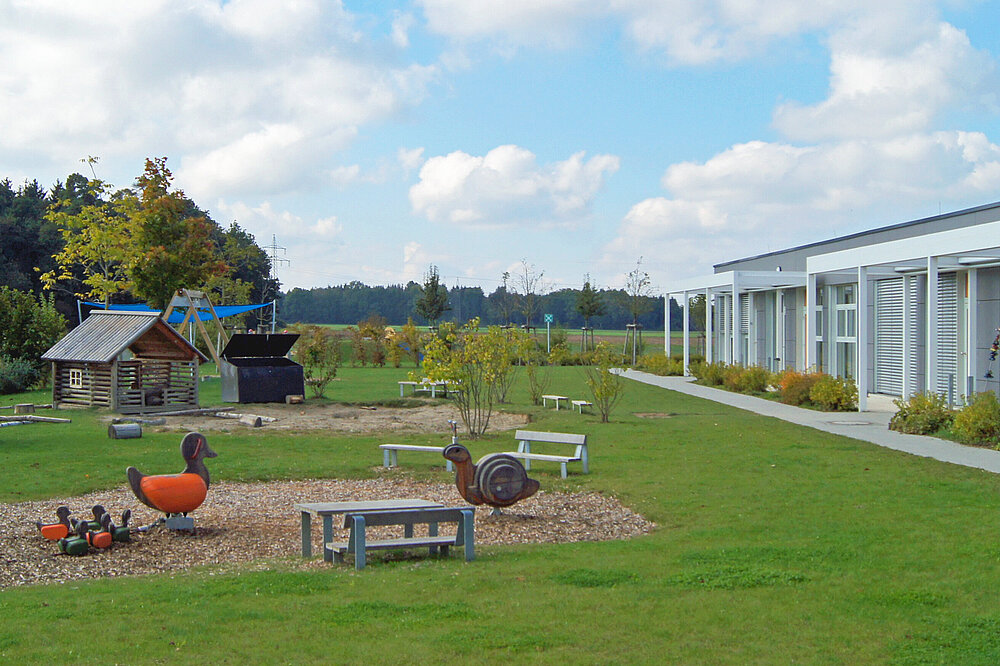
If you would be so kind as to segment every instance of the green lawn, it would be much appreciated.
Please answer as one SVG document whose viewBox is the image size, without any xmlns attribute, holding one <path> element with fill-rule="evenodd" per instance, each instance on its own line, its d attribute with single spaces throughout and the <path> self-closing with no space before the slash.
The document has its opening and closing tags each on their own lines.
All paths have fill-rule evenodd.
<svg viewBox="0 0 1000 666">
<path fill-rule="evenodd" d="M 591 475 L 559 480 L 557 468 L 531 471 L 545 489 L 586 489 L 612 494 L 659 525 L 654 534 L 626 542 L 477 548 L 477 559 L 374 561 L 362 573 L 345 566 L 293 572 L 282 559 L 261 570 L 233 574 L 209 568 L 167 575 L 15 588 L 0 592 L 0 655 L 11 664 L 59 661 L 125 663 L 383 663 L 521 661 L 540 663 L 897 663 L 996 664 L 1000 659 L 1000 561 L 996 524 L 1000 509 L 1000 479 L 991 474 L 906 455 L 643 385 L 631 384 L 608 425 L 593 416 L 529 407 L 523 385 L 515 388 L 513 409 L 531 412 L 535 429 L 586 432 L 592 442 Z M 137 440 L 109 440 L 94 411 L 71 412 L 73 424 L 0 428 L 0 498 L 6 502 L 71 494 L 124 483 L 123 466 L 175 467 L 177 434 L 152 434 Z M 274 433 L 263 430 L 211 435 L 213 479 L 238 480 L 311 477 L 336 468 L 341 476 L 367 477 L 380 462 L 375 437 Z M 394 401 L 403 369 L 345 369 L 330 393 L 334 399 Z M 583 396 L 582 368 L 555 368 L 551 392 Z M 509 445 L 510 435 L 492 436 L 472 445 L 474 457 Z M 397 474 L 441 479 L 429 461 L 415 460 Z M 46 399 L 45 394 L 0 397 L 0 404 Z M 217 397 L 217 380 L 204 383 L 206 403 Z M 663 412 L 670 418 L 644 420 L 633 412 Z M 414 442 L 441 438 L 413 435 Z"/>
</svg>

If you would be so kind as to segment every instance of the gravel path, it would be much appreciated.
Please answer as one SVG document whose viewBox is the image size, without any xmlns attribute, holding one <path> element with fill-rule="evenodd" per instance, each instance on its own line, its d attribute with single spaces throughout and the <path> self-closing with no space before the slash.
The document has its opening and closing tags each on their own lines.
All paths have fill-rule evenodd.
<svg viewBox="0 0 1000 666">
<path fill-rule="evenodd" d="M 133 511 L 133 526 L 149 524 L 159 518 L 155 512 L 139 503 L 127 487 L 76 497 L 0 505 L 0 589 L 20 585 L 175 571 L 201 565 L 245 565 L 268 558 L 294 556 L 301 554 L 299 516 L 292 506 L 300 502 L 422 498 L 453 506 L 464 505 L 452 483 L 420 483 L 403 479 L 373 479 L 369 480 L 309 480 L 286 482 L 212 484 L 206 503 L 193 514 L 197 528 L 194 535 L 157 528 L 141 534 L 133 534 L 133 542 L 116 544 L 110 549 L 79 557 L 60 555 L 56 544 L 42 539 L 34 524 L 36 520 L 55 521 L 55 508 L 65 503 L 76 517 L 90 517 L 90 506 L 101 503 L 117 519 L 127 507 Z M 489 507 L 476 507 L 475 539 L 478 545 L 628 539 L 648 532 L 656 526 L 610 497 L 595 493 L 540 493 L 509 508 L 500 516 L 491 516 Z M 329 566 L 318 559 L 292 562 L 303 567 Z M 314 554 L 320 553 L 320 530 L 314 526 Z"/>
</svg>

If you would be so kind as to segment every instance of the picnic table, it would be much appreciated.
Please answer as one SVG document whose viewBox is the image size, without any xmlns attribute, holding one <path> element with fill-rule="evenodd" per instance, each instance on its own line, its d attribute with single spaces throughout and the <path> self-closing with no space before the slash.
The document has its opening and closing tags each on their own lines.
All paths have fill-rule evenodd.
<svg viewBox="0 0 1000 666">
<path fill-rule="evenodd" d="M 312 516 L 322 517 L 323 521 L 323 544 L 331 543 L 333 534 L 332 524 L 334 515 L 357 512 L 406 509 L 436 508 L 444 505 L 428 500 L 412 499 L 405 499 L 303 503 L 297 503 L 293 507 L 301 512 L 301 519 L 302 557 L 311 557 L 312 553 L 311 520 Z"/>
</svg>

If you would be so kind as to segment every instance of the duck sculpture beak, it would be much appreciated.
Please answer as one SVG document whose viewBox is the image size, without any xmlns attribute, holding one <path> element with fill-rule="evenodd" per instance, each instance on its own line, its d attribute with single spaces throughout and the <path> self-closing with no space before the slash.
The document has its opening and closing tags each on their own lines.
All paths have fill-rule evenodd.
<svg viewBox="0 0 1000 666">
<path fill-rule="evenodd" d="M 204 453 L 204 457 L 208 458 L 212 458 L 217 457 L 217 453 L 208 446 L 207 442 L 206 442 L 203 449 Z"/>
</svg>

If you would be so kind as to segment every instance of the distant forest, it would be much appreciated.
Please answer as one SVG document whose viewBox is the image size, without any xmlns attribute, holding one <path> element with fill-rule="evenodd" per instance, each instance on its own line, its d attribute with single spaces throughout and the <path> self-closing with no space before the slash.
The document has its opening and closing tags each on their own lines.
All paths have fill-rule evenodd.
<svg viewBox="0 0 1000 666">
<path fill-rule="evenodd" d="M 411 281 L 407 285 L 371 286 L 356 281 L 344 285 L 306 290 L 295 287 L 285 294 L 278 305 L 278 316 L 283 321 L 322 324 L 355 324 L 373 315 L 384 317 L 391 324 L 403 324 L 410 318 L 420 326 L 429 323 L 417 314 L 415 305 L 422 293 L 420 284 Z M 525 316 L 519 308 L 519 295 L 500 287 L 487 296 L 479 286 L 448 289 L 448 304 L 451 309 L 444 313 L 442 321 L 464 322 L 478 316 L 483 324 L 525 324 Z M 537 296 L 538 303 L 529 325 L 544 328 L 543 314 L 553 314 L 554 326 L 570 329 L 583 327 L 584 321 L 576 308 L 581 289 L 563 289 Z M 598 290 L 599 297 L 605 306 L 606 314 L 592 318 L 591 326 L 600 329 L 622 329 L 633 320 L 626 294 L 621 290 Z M 664 302 L 662 297 L 644 297 L 638 322 L 647 330 L 664 330 Z M 671 328 L 680 329 L 682 315 L 679 307 L 671 301 Z"/>
</svg>

